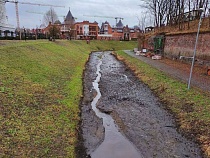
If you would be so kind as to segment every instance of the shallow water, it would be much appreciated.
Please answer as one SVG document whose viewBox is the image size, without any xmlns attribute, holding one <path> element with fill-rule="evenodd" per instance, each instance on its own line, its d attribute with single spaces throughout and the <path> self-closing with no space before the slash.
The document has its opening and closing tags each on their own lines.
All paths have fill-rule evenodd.
<svg viewBox="0 0 210 158">
<path fill-rule="evenodd" d="M 153 93 L 148 86 L 141 82 L 123 63 L 119 61 L 109 52 L 96 52 L 91 54 L 84 73 L 84 97 L 81 105 L 82 115 L 82 134 L 84 141 L 83 141 L 86 152 L 94 158 L 119 158 L 146 157 L 154 157 L 159 158 L 168 157 L 181 158 L 183 157 L 198 158 L 202 157 L 199 147 L 196 144 L 182 136 L 176 129 L 176 125 L 172 116 L 164 107 L 159 100 Z"/>
<path fill-rule="evenodd" d="M 95 98 L 93 100 L 91 104 L 92 108 L 95 112 L 98 117 L 103 119 L 103 125 L 105 129 L 105 137 L 103 142 L 102 143 L 91 155 L 92 158 L 139 158 L 143 157 L 141 155 L 134 145 L 119 132 L 119 129 L 110 115 L 103 113 L 96 107 L 97 103 L 101 96 L 101 93 L 99 87 L 100 77 L 101 79 L 100 67 L 102 63 L 102 59 L 100 59 L 98 64 L 97 66 L 97 70 L 96 72 L 97 76 L 94 82 L 93 83 L 93 88 L 96 90 L 97 94 Z M 126 82 L 128 79 L 126 75 L 123 75 L 123 76 Z"/>
</svg>

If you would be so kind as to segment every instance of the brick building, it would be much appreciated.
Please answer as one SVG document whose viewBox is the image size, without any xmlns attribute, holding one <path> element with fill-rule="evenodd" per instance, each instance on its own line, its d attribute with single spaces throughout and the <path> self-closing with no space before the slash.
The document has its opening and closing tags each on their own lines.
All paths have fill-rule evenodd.
<svg viewBox="0 0 210 158">
<path fill-rule="evenodd" d="M 46 36 L 46 38 L 50 38 L 52 35 L 50 33 L 50 29 L 54 27 L 55 28 L 58 30 L 60 30 L 61 26 L 61 24 L 57 24 L 57 23 L 52 24 L 52 22 L 49 22 L 48 26 L 41 31 L 44 32 Z M 60 38 L 60 33 L 56 33 L 54 36 L 57 38 Z"/>
<path fill-rule="evenodd" d="M 101 29 L 100 30 L 100 34 L 98 35 L 98 39 L 101 40 L 128 40 L 126 41 L 131 40 L 137 40 L 138 36 L 139 35 L 141 31 L 139 27 L 129 28 L 127 24 L 125 27 L 120 19 L 119 22 L 115 25 L 117 26 L 112 28 L 108 22 L 102 23 Z"/>
<path fill-rule="evenodd" d="M 102 24 L 100 28 L 99 27 L 97 22 L 81 21 L 83 22 L 75 22 L 75 19 L 72 14 L 70 10 L 69 10 L 67 15 L 63 23 L 57 22 L 53 23 L 55 24 L 49 23 L 49 24 L 44 30 L 45 33 L 48 38 L 50 33 L 50 28 L 54 26 L 55 27 L 61 31 L 58 35 L 57 33 L 57 38 L 66 39 L 88 39 L 109 40 L 137 40 L 138 36 L 141 31 L 138 27 L 132 28 L 128 27 L 128 25 L 124 26 L 121 20 L 121 18 L 116 25 L 116 27 L 111 27 L 109 23 L 107 21 L 103 23 Z"/>
<path fill-rule="evenodd" d="M 108 40 L 112 39 L 112 28 L 108 22 L 107 21 L 103 23 L 102 23 L 101 27 L 99 32 L 100 32 L 98 36 L 98 39 L 101 40 Z"/>
<path fill-rule="evenodd" d="M 97 39 L 98 37 L 98 30 L 99 32 L 98 24 L 99 23 L 95 22 L 92 23 L 88 21 L 82 21 L 84 22 L 79 22 L 75 23 L 76 34 L 76 38 L 79 39 Z"/>
<path fill-rule="evenodd" d="M 67 15 L 63 23 L 57 22 L 53 23 L 52 25 L 51 21 L 48 26 L 44 29 L 44 33 L 45 32 L 47 37 L 49 37 L 51 27 L 55 27 L 61 31 L 59 32 L 61 33 L 57 34 L 57 38 L 64 39 L 97 39 L 99 29 L 98 27 L 98 23 L 96 22 L 90 23 L 92 22 L 87 21 L 79 22 L 75 22 L 75 19 L 72 14 L 70 10 L 69 10 Z"/>
<path fill-rule="evenodd" d="M 71 38 L 75 39 L 76 38 L 75 23 L 75 19 L 72 14 L 70 10 L 69 10 L 66 17 L 65 18 L 63 23 L 62 23 L 58 20 L 53 23 L 51 22 L 49 22 L 49 24 L 45 29 L 44 27 L 43 32 L 45 32 L 47 38 L 49 37 L 50 33 L 50 28 L 54 27 L 59 30 L 61 31 L 57 34 L 56 35 L 57 38 L 64 39 L 73 39 Z"/>
<path fill-rule="evenodd" d="M 61 25 L 60 32 L 61 30 L 61 38 L 64 39 L 69 39 L 74 38 L 74 40 L 76 36 L 75 29 L 75 19 L 72 14 L 70 10 L 69 11 L 64 21 Z"/>
</svg>

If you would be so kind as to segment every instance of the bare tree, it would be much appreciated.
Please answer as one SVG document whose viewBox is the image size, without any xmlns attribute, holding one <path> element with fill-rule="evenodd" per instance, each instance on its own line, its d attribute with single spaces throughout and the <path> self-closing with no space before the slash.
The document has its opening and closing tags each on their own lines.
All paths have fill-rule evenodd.
<svg viewBox="0 0 210 158">
<path fill-rule="evenodd" d="M 52 8 L 50 8 L 50 10 L 46 12 L 43 19 L 43 22 L 47 27 L 50 22 L 53 24 L 54 24 L 54 22 L 58 20 L 58 17 L 54 9 Z"/>
<path fill-rule="evenodd" d="M 180 29 L 182 29 L 183 25 L 182 25 L 186 20 L 187 19 L 192 19 L 189 17 L 195 16 L 191 13 L 193 10 L 197 10 L 199 8 L 204 8 L 206 13 L 209 4 L 209 0 L 141 0 L 139 1 L 143 2 L 143 7 L 148 9 L 153 16 L 155 24 L 154 22 L 154 25 L 158 27 L 159 27 L 165 24 L 167 25 L 171 25 L 178 24 Z M 196 15 L 196 18 L 200 16 L 201 12 L 197 12 Z M 188 10 L 188 14 L 184 14 L 187 12 Z"/>
<path fill-rule="evenodd" d="M 141 0 L 144 4 L 142 6 L 148 9 L 154 17 L 155 25 L 156 26 L 161 26 L 166 22 L 167 18 L 167 14 L 169 3 L 171 1 L 165 0 Z"/>
<path fill-rule="evenodd" d="M 55 38 L 57 38 L 60 32 L 60 29 L 58 25 L 54 23 L 57 21 L 58 21 L 58 17 L 54 9 L 51 7 L 49 11 L 46 12 L 43 19 L 43 23 L 47 26 L 49 26 L 50 39 L 51 38 L 54 42 L 55 40 Z"/>
<path fill-rule="evenodd" d="M 145 30 L 145 28 L 147 24 L 146 25 L 147 21 L 146 23 L 147 17 L 147 12 L 141 12 L 141 16 L 136 15 L 136 16 L 138 20 L 138 25 L 141 30 Z"/>
<path fill-rule="evenodd" d="M 156 0 L 139 0 L 143 2 L 142 6 L 141 4 L 140 7 L 145 8 L 151 13 L 154 18 L 154 25 L 158 24 L 157 23 L 157 16 L 156 12 L 157 14 L 156 5 Z"/>
</svg>

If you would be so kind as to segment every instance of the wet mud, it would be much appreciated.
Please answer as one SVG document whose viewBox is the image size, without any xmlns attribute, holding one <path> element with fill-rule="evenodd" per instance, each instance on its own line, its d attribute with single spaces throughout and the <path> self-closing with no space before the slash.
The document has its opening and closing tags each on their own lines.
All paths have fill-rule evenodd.
<svg viewBox="0 0 210 158">
<path fill-rule="evenodd" d="M 196 144 L 188 140 L 178 133 L 172 116 L 165 110 L 163 106 L 149 88 L 138 79 L 123 63 L 117 60 L 108 52 L 91 53 L 90 59 L 86 66 L 86 69 L 84 73 L 84 97 L 81 104 L 81 115 L 82 121 L 81 128 L 83 140 L 83 144 L 86 149 L 87 154 L 94 158 L 99 157 L 108 158 L 110 157 L 108 153 L 113 153 L 111 155 L 123 153 L 124 149 L 121 147 L 123 143 L 117 145 L 117 148 L 112 151 L 113 148 L 102 148 L 107 140 L 112 143 L 116 143 L 115 136 L 107 135 L 106 124 L 103 125 L 103 118 L 97 114 L 91 104 L 92 104 L 98 93 L 94 88 L 93 83 L 97 77 L 97 66 L 101 61 L 100 70 L 100 81 L 98 82 L 101 95 L 95 103 L 97 108 L 102 115 L 107 115 L 107 117 L 111 117 L 114 121 L 117 131 L 121 133 L 122 137 L 132 144 L 138 153 L 138 157 L 153 158 L 151 157 L 160 158 L 167 157 L 174 158 L 179 157 L 183 158 L 188 157 L 193 158 L 197 158 L 201 157 L 200 150 Z"/>
</svg>

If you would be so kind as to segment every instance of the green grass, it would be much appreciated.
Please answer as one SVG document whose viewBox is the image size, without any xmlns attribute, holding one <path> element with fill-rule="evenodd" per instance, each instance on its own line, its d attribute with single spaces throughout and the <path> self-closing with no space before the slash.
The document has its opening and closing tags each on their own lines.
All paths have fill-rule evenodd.
<svg viewBox="0 0 210 158">
<path fill-rule="evenodd" d="M 117 55 L 119 59 L 125 62 L 136 74 L 141 80 L 151 88 L 165 105 L 175 116 L 180 127 L 181 131 L 191 138 L 195 138 L 201 145 L 203 150 L 206 154 L 206 155 L 210 156 L 210 114 L 210 95 L 199 90 L 194 88 L 190 90 L 187 89 L 187 85 L 166 75 L 160 71 L 137 59 L 130 56 L 126 54 L 122 51 L 117 51 L 116 55 Z"/>
<path fill-rule="evenodd" d="M 29 41 L 25 42 L 11 41 L 0 41 L 0 157 L 60 157 L 75 157 L 75 146 L 77 139 L 77 132 L 79 119 L 79 104 L 82 93 L 82 76 L 85 64 L 91 51 L 108 50 L 132 49 L 136 46 L 136 42 L 102 41 L 93 41 L 89 44 L 86 44 L 86 41 L 58 41 L 54 42 L 42 41 Z"/>
</svg>

